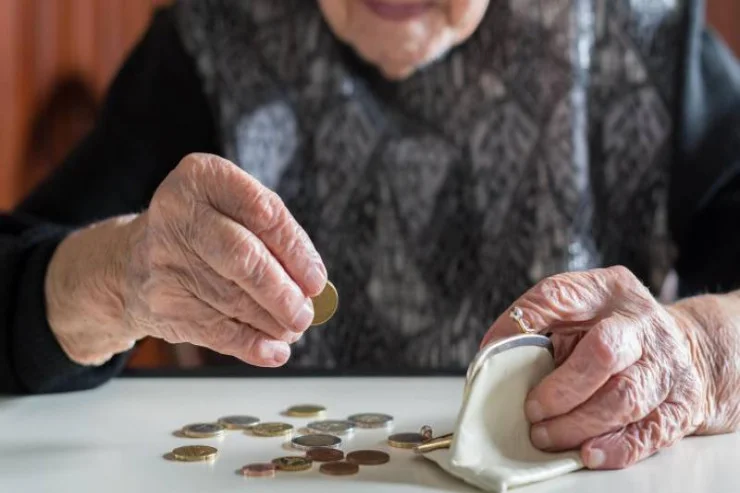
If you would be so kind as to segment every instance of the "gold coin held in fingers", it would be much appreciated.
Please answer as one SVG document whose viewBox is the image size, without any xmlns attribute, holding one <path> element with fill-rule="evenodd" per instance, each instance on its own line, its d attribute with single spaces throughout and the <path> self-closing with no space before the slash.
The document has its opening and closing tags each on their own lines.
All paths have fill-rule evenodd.
<svg viewBox="0 0 740 493">
<path fill-rule="evenodd" d="M 294 428 L 291 424 L 276 422 L 259 423 L 249 429 L 254 435 L 264 437 L 275 437 L 284 436 L 292 434 Z"/>
<path fill-rule="evenodd" d="M 320 417 L 326 412 L 326 408 L 324 406 L 311 404 L 304 404 L 292 406 L 286 410 L 286 415 L 293 417 Z"/>
<path fill-rule="evenodd" d="M 272 463 L 280 470 L 294 472 L 307 470 L 312 467 L 312 461 L 308 458 L 297 456 L 288 456 L 286 457 L 280 457 L 273 460 Z"/>
<path fill-rule="evenodd" d="M 194 423 L 186 426 L 182 428 L 182 433 L 186 436 L 192 438 L 214 438 L 222 436 L 224 434 L 225 428 L 223 425 L 215 423 Z"/>
<path fill-rule="evenodd" d="M 207 461 L 215 458 L 219 451 L 214 447 L 199 445 L 194 445 L 192 446 L 185 446 L 176 448 L 172 451 L 172 455 L 176 460 L 186 462 Z"/>
<path fill-rule="evenodd" d="M 338 294 L 335 286 L 328 280 L 322 293 L 311 299 L 314 307 L 314 318 L 311 325 L 315 326 L 324 324 L 330 320 L 336 312 L 338 305 Z"/>
</svg>

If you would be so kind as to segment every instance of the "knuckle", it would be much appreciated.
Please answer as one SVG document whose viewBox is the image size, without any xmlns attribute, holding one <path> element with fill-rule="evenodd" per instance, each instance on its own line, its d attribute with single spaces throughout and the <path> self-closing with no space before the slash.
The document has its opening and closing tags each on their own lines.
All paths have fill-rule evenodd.
<svg viewBox="0 0 740 493">
<path fill-rule="evenodd" d="M 548 307 L 557 313 L 561 313 L 574 307 L 578 307 L 585 304 L 587 300 L 584 290 L 577 282 L 574 274 L 559 274 L 542 280 L 534 290 L 534 294 Z"/>
<path fill-rule="evenodd" d="M 279 314 L 292 320 L 297 309 L 296 297 L 292 289 L 286 288 L 280 292 L 276 299 L 276 307 Z"/>
<path fill-rule="evenodd" d="M 251 247 L 246 249 L 240 258 L 243 258 L 241 279 L 240 280 L 258 288 L 264 286 L 268 273 L 269 268 L 267 259 L 265 257 L 265 253 L 256 248 Z"/>
<path fill-rule="evenodd" d="M 614 337 L 609 329 L 603 326 L 592 331 L 590 339 L 590 349 L 593 359 L 599 367 L 608 369 L 616 366 L 619 361 L 618 351 L 615 345 Z"/>
<path fill-rule="evenodd" d="M 607 270 L 614 278 L 620 281 L 625 281 L 630 282 L 636 278 L 630 269 L 623 265 L 613 265 L 615 266 L 608 267 Z"/>
<path fill-rule="evenodd" d="M 229 303 L 231 311 L 234 315 L 235 318 L 246 320 L 252 318 L 256 311 L 257 307 L 252 298 L 243 292 L 238 287 L 234 286 L 233 293 Z"/>
<path fill-rule="evenodd" d="M 215 326 L 212 330 L 208 331 L 207 341 L 212 348 L 222 352 L 226 352 L 233 353 L 234 349 L 239 347 L 241 336 L 241 327 L 233 320 L 225 318 Z"/>
<path fill-rule="evenodd" d="M 608 411 L 611 413 L 615 410 L 619 409 L 629 421 L 645 415 L 645 403 L 641 395 L 640 388 L 640 384 L 633 379 L 623 374 L 612 377 L 607 393 L 606 406 Z"/>
<path fill-rule="evenodd" d="M 254 194 L 253 199 L 247 202 L 245 207 L 249 210 L 245 211 L 247 217 L 250 217 L 255 226 L 255 233 L 259 234 L 268 233 L 279 229 L 283 226 L 282 215 L 280 212 L 282 208 L 282 201 L 274 192 L 267 188 L 260 185 Z"/>
</svg>

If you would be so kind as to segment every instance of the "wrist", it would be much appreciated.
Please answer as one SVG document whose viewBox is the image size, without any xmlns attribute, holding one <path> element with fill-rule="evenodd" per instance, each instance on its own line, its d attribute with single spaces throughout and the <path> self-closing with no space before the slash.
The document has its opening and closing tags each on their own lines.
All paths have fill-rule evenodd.
<svg viewBox="0 0 740 493">
<path fill-rule="evenodd" d="M 131 348 L 139 338 L 125 322 L 123 295 L 130 249 L 130 237 L 136 224 L 136 215 L 113 218 L 74 232 L 61 243 L 53 255 L 48 267 L 45 282 L 47 318 L 52 331 L 63 350 L 72 361 L 84 365 L 101 365 L 115 355 Z"/>
<path fill-rule="evenodd" d="M 704 406 L 700 413 L 701 419 L 695 426 L 694 434 L 711 434 L 729 431 L 737 427 L 736 418 L 727 410 L 739 404 L 734 390 L 740 385 L 740 371 L 734 363 L 740 355 L 740 321 L 736 295 L 704 295 L 682 300 L 668 307 L 669 312 L 686 335 L 694 363 L 702 381 Z"/>
</svg>

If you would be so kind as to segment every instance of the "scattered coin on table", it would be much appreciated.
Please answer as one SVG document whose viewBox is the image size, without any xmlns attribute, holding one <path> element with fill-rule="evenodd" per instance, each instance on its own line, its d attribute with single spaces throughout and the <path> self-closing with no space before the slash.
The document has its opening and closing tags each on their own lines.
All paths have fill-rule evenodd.
<svg viewBox="0 0 740 493">
<path fill-rule="evenodd" d="M 306 427 L 311 433 L 329 434 L 337 436 L 343 436 L 352 434 L 355 430 L 355 426 L 352 422 L 344 420 L 323 420 L 309 423 Z"/>
<path fill-rule="evenodd" d="M 291 472 L 295 472 L 307 470 L 312 467 L 312 461 L 308 458 L 297 456 L 289 456 L 285 457 L 281 457 L 271 460 L 278 470 Z"/>
<path fill-rule="evenodd" d="M 269 463 L 255 463 L 253 464 L 249 464 L 243 467 L 241 471 L 244 476 L 251 477 L 258 477 L 262 478 L 267 477 L 275 477 L 276 465 Z"/>
<path fill-rule="evenodd" d="M 357 474 L 359 471 L 359 467 L 357 464 L 346 462 L 329 462 L 321 465 L 319 469 L 320 472 L 328 475 L 337 476 L 344 476 Z"/>
<path fill-rule="evenodd" d="M 306 450 L 317 447 L 336 448 L 340 446 L 342 442 L 341 439 L 335 436 L 326 434 L 311 434 L 307 435 L 299 436 L 292 439 L 291 443 L 294 448 L 302 450 Z"/>
<path fill-rule="evenodd" d="M 293 433 L 294 427 L 288 423 L 276 422 L 259 423 L 249 429 L 254 435 L 262 437 L 276 437 L 289 435 Z"/>
<path fill-rule="evenodd" d="M 225 428 L 223 425 L 214 423 L 194 423 L 186 426 L 182 428 L 182 432 L 185 436 L 193 438 L 213 438 L 222 436 L 225 432 Z"/>
<path fill-rule="evenodd" d="M 359 465 L 380 465 L 390 462 L 390 455 L 382 451 L 370 450 L 359 450 L 348 453 L 346 457 L 347 461 Z"/>
<path fill-rule="evenodd" d="M 388 444 L 393 447 L 397 448 L 408 449 L 412 449 L 426 441 L 422 435 L 418 433 L 398 433 L 392 435 L 388 437 Z"/>
<path fill-rule="evenodd" d="M 338 449 L 327 448 L 323 447 L 316 447 L 306 451 L 305 457 L 315 462 L 329 462 L 340 461 L 344 459 L 344 452 Z"/>
<path fill-rule="evenodd" d="M 356 426 L 360 428 L 387 428 L 391 426 L 393 422 L 393 417 L 389 415 L 380 413 L 362 413 L 360 414 L 355 414 L 348 417 L 348 421 L 352 422 Z"/>
<path fill-rule="evenodd" d="M 322 325 L 330 320 L 336 312 L 338 305 L 338 294 L 335 286 L 329 281 L 328 281 L 323 291 L 318 295 L 311 299 L 314 307 L 314 318 L 312 322 L 312 326 Z"/>
<path fill-rule="evenodd" d="M 218 450 L 213 447 L 201 445 L 192 445 L 190 446 L 185 446 L 176 448 L 172 450 L 172 457 L 179 461 L 187 462 L 206 461 L 213 459 L 217 456 Z"/>
<path fill-rule="evenodd" d="M 311 404 L 304 404 L 292 406 L 286 410 L 286 415 L 293 417 L 320 417 L 326 412 L 326 408 L 323 406 Z"/>
<path fill-rule="evenodd" d="M 218 419 L 218 423 L 224 426 L 228 429 L 248 429 L 260 422 L 260 419 L 252 416 L 244 415 L 236 415 L 232 416 L 228 416 L 222 417 Z"/>
</svg>

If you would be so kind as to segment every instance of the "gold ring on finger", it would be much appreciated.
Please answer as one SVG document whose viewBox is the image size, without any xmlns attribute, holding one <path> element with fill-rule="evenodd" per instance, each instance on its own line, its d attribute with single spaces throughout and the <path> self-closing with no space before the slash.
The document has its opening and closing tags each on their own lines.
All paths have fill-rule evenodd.
<svg viewBox="0 0 740 493">
<path fill-rule="evenodd" d="M 523 310 L 519 307 L 513 307 L 510 312 L 509 315 L 516 323 L 521 333 L 526 334 L 531 334 L 536 332 L 536 330 L 532 329 L 529 325 L 524 319 L 524 314 Z"/>
</svg>

